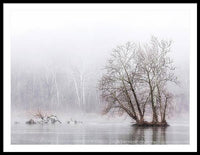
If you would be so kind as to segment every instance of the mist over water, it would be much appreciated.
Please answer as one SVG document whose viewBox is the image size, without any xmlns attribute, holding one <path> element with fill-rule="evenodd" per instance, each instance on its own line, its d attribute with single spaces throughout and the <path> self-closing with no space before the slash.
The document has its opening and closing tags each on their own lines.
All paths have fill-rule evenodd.
<svg viewBox="0 0 200 155">
<path fill-rule="evenodd" d="M 137 127 L 135 126 L 133 127 L 126 123 L 96 123 L 87 123 L 83 125 L 76 126 L 70 125 L 49 125 L 35 125 L 31 126 L 19 125 L 13 127 L 12 134 L 12 139 L 11 137 L 12 144 L 140 144 L 138 145 L 145 144 L 189 144 L 189 126 L 175 126 L 163 128 L 161 127 Z"/>
<path fill-rule="evenodd" d="M 10 18 L 11 24 L 11 86 L 12 144 L 188 144 L 189 140 L 189 54 L 190 47 L 189 32 L 190 27 L 189 18 L 189 11 L 185 10 L 180 11 L 170 10 L 124 10 L 118 11 L 110 9 L 91 9 L 87 12 L 84 8 L 78 11 L 73 11 L 69 9 L 49 10 L 26 9 L 13 11 Z M 138 128 L 130 126 L 132 121 L 127 116 L 115 117 L 102 116 L 102 111 L 106 102 L 102 100 L 101 93 L 98 88 L 98 82 L 105 70 L 103 70 L 111 52 L 116 46 L 121 45 L 129 41 L 144 43 L 150 40 L 151 34 L 161 39 L 169 39 L 173 40 L 171 56 L 173 58 L 176 68 L 176 74 L 180 82 L 179 86 L 170 86 L 171 89 L 175 96 L 176 106 L 174 113 L 167 116 L 171 125 L 165 129 L 161 128 Z M 38 124 L 31 126 L 24 123 L 33 117 L 34 113 L 39 110 L 51 114 L 56 114 L 63 124 L 55 125 L 38 125 Z M 70 126 L 66 122 L 71 119 L 83 121 L 82 125 L 74 125 Z"/>
</svg>

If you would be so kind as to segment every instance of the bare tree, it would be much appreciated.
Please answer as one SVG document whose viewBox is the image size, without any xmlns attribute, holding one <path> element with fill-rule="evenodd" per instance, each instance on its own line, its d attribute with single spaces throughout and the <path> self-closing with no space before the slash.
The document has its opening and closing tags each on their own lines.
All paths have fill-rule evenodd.
<svg viewBox="0 0 200 155">
<path fill-rule="evenodd" d="M 105 69 L 107 70 L 107 71 L 106 75 L 102 78 L 101 82 L 100 87 L 103 93 L 103 97 L 111 101 L 113 105 L 107 106 L 111 108 L 110 109 L 114 107 L 115 108 L 123 109 L 126 113 L 138 123 L 140 123 L 144 121 L 144 110 L 145 104 L 140 104 L 140 100 L 138 95 L 139 93 L 139 89 L 135 87 L 140 87 L 139 81 L 135 79 L 139 76 L 137 76 L 137 65 L 138 65 L 134 59 L 136 54 L 136 45 L 129 42 L 126 45 L 117 47 L 115 50 L 114 48 L 111 58 L 108 62 L 108 64 Z"/>
<path fill-rule="evenodd" d="M 167 55 L 170 51 L 171 41 L 158 41 L 158 38 L 152 37 L 150 44 L 146 44 L 142 46 L 137 44 L 128 42 L 128 43 L 122 46 L 118 46 L 111 54 L 111 58 L 105 68 L 107 72 L 105 74 L 102 78 L 100 82 L 100 89 L 102 90 L 103 98 L 107 100 L 106 112 L 110 112 L 112 108 L 122 109 L 132 118 L 139 124 L 146 124 L 153 125 L 162 123 L 163 124 L 167 124 L 165 118 L 167 107 L 171 100 L 172 96 L 167 90 L 167 86 L 168 82 L 172 82 L 177 83 L 177 79 L 173 72 L 175 68 L 171 59 Z M 144 121 L 145 112 L 149 103 L 151 104 L 152 116 L 152 122 L 150 123 Z M 159 111 L 161 119 L 159 123 Z M 158 110 L 160 107 L 160 111 Z"/>
</svg>

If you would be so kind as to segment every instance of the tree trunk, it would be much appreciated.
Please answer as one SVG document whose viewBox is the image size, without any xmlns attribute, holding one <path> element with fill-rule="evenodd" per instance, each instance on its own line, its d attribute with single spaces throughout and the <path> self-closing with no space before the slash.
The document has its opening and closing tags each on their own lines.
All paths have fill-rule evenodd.
<svg viewBox="0 0 200 155">
<path fill-rule="evenodd" d="M 137 107 L 140 117 L 141 121 L 143 118 L 143 117 L 141 109 L 138 101 L 137 96 L 134 89 L 131 81 L 128 73 L 126 69 L 126 68 L 122 62 L 121 62 L 126 73 L 128 80 L 128 82 L 131 88 L 131 90 L 135 99 Z M 133 106 L 133 105 L 132 104 L 132 106 Z"/>
<path fill-rule="evenodd" d="M 164 110 L 162 120 L 163 123 L 166 123 L 166 118 L 165 120 L 167 106 L 167 98 L 166 98 Z"/>
<path fill-rule="evenodd" d="M 154 100 L 153 91 L 150 79 L 148 71 L 147 70 L 148 82 L 150 89 L 151 98 L 152 108 L 153 116 L 152 121 L 153 123 L 157 123 L 158 121 L 158 119 L 156 109 L 154 104 Z"/>
</svg>

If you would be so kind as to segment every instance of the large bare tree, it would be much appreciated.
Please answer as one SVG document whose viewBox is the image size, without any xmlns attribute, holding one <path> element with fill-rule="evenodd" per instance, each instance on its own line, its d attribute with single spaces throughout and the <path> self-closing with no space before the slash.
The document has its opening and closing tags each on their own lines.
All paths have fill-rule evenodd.
<svg viewBox="0 0 200 155">
<path fill-rule="evenodd" d="M 138 44 L 129 42 L 124 45 L 118 47 L 114 49 L 108 62 L 105 68 L 106 72 L 103 76 L 100 81 L 100 89 L 102 93 L 103 98 L 107 101 L 105 112 L 116 111 L 112 109 L 118 109 L 118 112 L 124 111 L 134 120 L 140 125 L 167 125 L 166 118 L 167 109 L 172 101 L 173 95 L 167 90 L 167 86 L 168 82 L 173 82 L 177 84 L 177 79 L 174 73 L 175 67 L 173 66 L 173 62 L 168 55 L 171 45 L 171 41 L 166 41 L 162 40 L 160 41 L 156 38 L 152 36 L 151 42 L 143 45 Z M 152 122 L 148 122 L 144 120 L 146 111 L 152 111 L 147 113 L 152 115 Z"/>
</svg>

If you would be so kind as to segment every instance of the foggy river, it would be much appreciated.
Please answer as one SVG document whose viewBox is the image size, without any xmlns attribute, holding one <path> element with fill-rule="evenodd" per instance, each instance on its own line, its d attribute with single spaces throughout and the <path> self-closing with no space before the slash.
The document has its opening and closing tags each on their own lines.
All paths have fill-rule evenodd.
<svg viewBox="0 0 200 155">
<path fill-rule="evenodd" d="M 12 144 L 189 144 L 189 126 L 182 124 L 171 125 L 171 126 L 165 128 L 159 127 L 149 127 L 147 128 L 131 126 L 131 124 L 127 123 L 123 124 L 121 123 L 95 123 L 89 122 L 91 123 L 86 123 L 75 125 L 71 125 L 63 123 L 64 124 L 55 124 L 57 125 L 47 124 L 43 125 L 39 124 L 30 125 L 24 124 L 13 124 L 11 132 L 12 132 L 11 141 Z"/>
<path fill-rule="evenodd" d="M 153 7 L 149 5 L 144 7 L 130 4 L 124 5 L 77 5 L 44 6 L 36 5 L 30 7 L 27 5 L 19 7 L 13 5 L 6 10 L 5 49 L 6 56 L 5 65 L 5 82 L 4 91 L 6 98 L 4 105 L 9 112 L 5 111 L 4 126 L 11 125 L 11 131 L 9 135 L 5 129 L 4 139 L 9 139 L 15 148 L 18 144 L 61 144 L 65 145 L 70 144 L 113 144 L 148 145 L 189 144 L 194 137 L 190 136 L 189 120 L 196 120 L 192 117 L 197 114 L 189 111 L 195 110 L 196 86 L 195 71 L 191 70 L 197 66 L 191 57 L 195 59 L 196 40 L 195 35 L 195 8 L 180 7 L 162 6 Z M 138 118 L 139 122 L 142 118 L 146 121 L 161 120 L 166 119 L 170 126 L 166 127 L 140 127 L 132 126 L 131 122 Z M 56 116 L 62 123 L 51 124 L 50 118 Z M 47 124 L 25 124 L 31 119 L 40 123 L 49 120 Z M 81 122 L 77 124 L 67 124 L 75 120 Z M 8 116 L 12 116 L 10 123 Z"/>
</svg>

